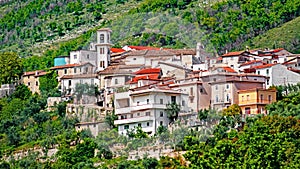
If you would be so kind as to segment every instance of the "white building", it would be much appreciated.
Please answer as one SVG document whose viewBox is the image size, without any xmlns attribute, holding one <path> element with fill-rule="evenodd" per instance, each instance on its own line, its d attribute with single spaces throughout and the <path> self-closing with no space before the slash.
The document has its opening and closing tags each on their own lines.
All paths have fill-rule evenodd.
<svg viewBox="0 0 300 169">
<path fill-rule="evenodd" d="M 97 56 L 96 64 L 97 70 L 101 71 L 102 70 L 106 69 L 110 64 L 111 59 L 110 56 L 110 48 L 112 44 L 110 42 L 110 36 L 111 30 L 107 28 L 103 28 L 97 31 L 97 44 L 94 46 L 96 46 Z"/>
<path fill-rule="evenodd" d="M 71 51 L 70 54 L 70 64 L 75 64 L 90 63 L 94 66 L 96 66 L 97 57 L 96 52 L 97 51 L 82 50 L 78 50 L 80 51 Z"/>
<path fill-rule="evenodd" d="M 128 130 L 134 129 L 136 127 L 142 127 L 142 130 L 146 132 L 151 135 L 155 134 L 158 127 L 161 126 L 168 126 L 169 120 L 165 111 L 166 107 L 166 104 L 170 103 L 175 102 L 181 106 L 181 113 L 188 111 L 187 101 L 187 95 L 182 93 L 181 91 L 177 91 L 166 88 L 153 87 L 153 88 L 142 88 L 141 89 L 137 88 L 133 90 L 127 92 L 119 93 L 115 93 L 115 113 L 118 117 L 118 120 L 115 121 L 115 123 L 118 127 L 119 134 L 126 135 Z"/>
<path fill-rule="evenodd" d="M 300 74 L 289 70 L 288 69 L 287 67 L 281 64 L 266 64 L 268 65 L 263 65 L 255 67 L 255 73 L 259 75 L 263 75 L 264 76 L 269 77 L 269 81 L 268 79 L 266 83 L 266 87 L 267 89 L 271 86 L 274 85 L 276 86 L 281 85 L 296 84 L 300 82 Z"/>
</svg>

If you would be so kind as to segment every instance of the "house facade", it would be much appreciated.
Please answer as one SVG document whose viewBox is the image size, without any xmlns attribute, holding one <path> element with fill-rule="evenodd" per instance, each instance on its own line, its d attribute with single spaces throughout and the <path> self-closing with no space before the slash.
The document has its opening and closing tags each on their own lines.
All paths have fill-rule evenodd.
<svg viewBox="0 0 300 169">
<path fill-rule="evenodd" d="M 276 101 L 276 90 L 274 89 L 252 88 L 254 89 L 239 90 L 238 93 L 238 105 L 240 106 L 242 110 L 242 114 L 267 114 L 267 109 L 266 111 L 265 106 L 272 103 Z"/>
<path fill-rule="evenodd" d="M 155 134 L 158 127 L 161 126 L 168 126 L 169 122 L 165 109 L 167 108 L 166 104 L 171 103 L 176 103 L 180 105 L 181 112 L 188 112 L 187 99 L 187 95 L 181 92 L 170 89 L 152 88 L 147 88 L 145 89 L 139 89 L 131 90 L 127 92 L 115 93 L 115 113 L 118 117 L 118 120 L 115 121 L 115 123 L 118 127 L 119 134 L 126 135 L 128 131 L 133 129 L 136 127 L 141 127 L 143 131 L 151 135 Z"/>
</svg>

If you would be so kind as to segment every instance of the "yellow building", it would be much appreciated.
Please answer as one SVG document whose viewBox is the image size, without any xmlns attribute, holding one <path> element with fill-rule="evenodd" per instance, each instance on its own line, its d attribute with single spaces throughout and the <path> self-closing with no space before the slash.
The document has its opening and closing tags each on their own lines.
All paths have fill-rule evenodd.
<svg viewBox="0 0 300 169">
<path fill-rule="evenodd" d="M 272 103 L 276 101 L 276 91 L 275 89 L 271 89 L 253 88 L 255 89 L 242 90 L 238 91 L 238 105 L 241 107 L 243 115 L 244 114 L 265 114 L 268 112 L 265 110 L 265 106 Z"/>
<path fill-rule="evenodd" d="M 27 86 L 30 90 L 32 93 L 36 93 L 40 94 L 39 85 L 40 87 L 39 78 L 39 77 L 45 75 L 46 73 L 46 72 L 42 70 L 38 70 L 36 71 L 28 72 L 24 72 L 23 77 L 22 75 L 22 80 L 23 84 Z"/>
</svg>

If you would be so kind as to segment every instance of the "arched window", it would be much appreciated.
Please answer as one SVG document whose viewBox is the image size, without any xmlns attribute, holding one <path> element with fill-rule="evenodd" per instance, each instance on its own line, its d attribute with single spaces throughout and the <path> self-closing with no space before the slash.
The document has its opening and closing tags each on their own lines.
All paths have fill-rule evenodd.
<svg viewBox="0 0 300 169">
<path fill-rule="evenodd" d="M 104 43 L 104 34 L 100 34 L 100 43 Z"/>
</svg>

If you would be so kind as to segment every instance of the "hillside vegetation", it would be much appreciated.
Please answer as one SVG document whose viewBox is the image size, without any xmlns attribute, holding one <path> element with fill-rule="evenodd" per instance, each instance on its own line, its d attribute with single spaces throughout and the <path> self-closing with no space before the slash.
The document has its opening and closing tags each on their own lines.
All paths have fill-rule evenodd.
<svg viewBox="0 0 300 169">
<path fill-rule="evenodd" d="M 138 1 L 128 0 L 119 0 L 115 1 L 111 0 L 104 1 L 88 0 L 73 0 L 63 1 L 47 0 L 43 1 L 39 0 L 19 1 L 8 1 L 2 4 L 0 8 L 0 31 L 3 32 L 0 36 L 0 43 L 1 51 L 14 51 L 23 57 L 33 56 L 34 55 L 52 57 L 46 59 L 47 67 L 51 66 L 53 57 L 63 54 L 66 55 L 72 50 L 84 49 L 90 41 L 94 40 L 94 34 L 96 29 L 103 27 L 108 27 L 113 30 L 112 39 L 113 44 L 117 47 L 125 45 L 151 45 L 159 47 L 176 48 L 195 48 L 196 42 L 201 42 L 207 51 L 217 54 L 223 53 L 227 50 L 240 50 L 245 48 L 245 42 L 248 41 L 247 45 L 251 48 L 268 46 L 285 47 L 293 52 L 299 51 L 297 38 L 292 35 L 285 38 L 277 39 L 272 38 L 272 42 L 268 42 L 268 37 L 262 45 L 258 45 L 257 40 L 250 41 L 258 35 L 262 40 L 264 35 L 268 36 L 268 31 L 272 30 L 271 34 L 277 34 L 277 32 L 296 32 L 300 28 L 296 26 L 283 26 L 281 30 L 272 28 L 280 27 L 285 23 L 291 20 L 291 25 L 299 23 L 292 20 L 298 17 L 300 13 L 300 0 L 241 0 L 229 0 L 225 1 L 217 0 L 205 0 L 201 1 L 195 0 L 169 1 L 149 0 Z M 43 68 L 44 66 L 29 66 L 28 70 Z"/>
<path fill-rule="evenodd" d="M 247 45 L 256 48 L 275 48 L 282 47 L 286 49 L 295 53 L 300 53 L 300 17 L 297 17 L 297 18 L 293 20 L 288 22 L 277 28 L 272 29 L 263 34 L 256 37 L 246 42 L 245 45 Z"/>
</svg>

